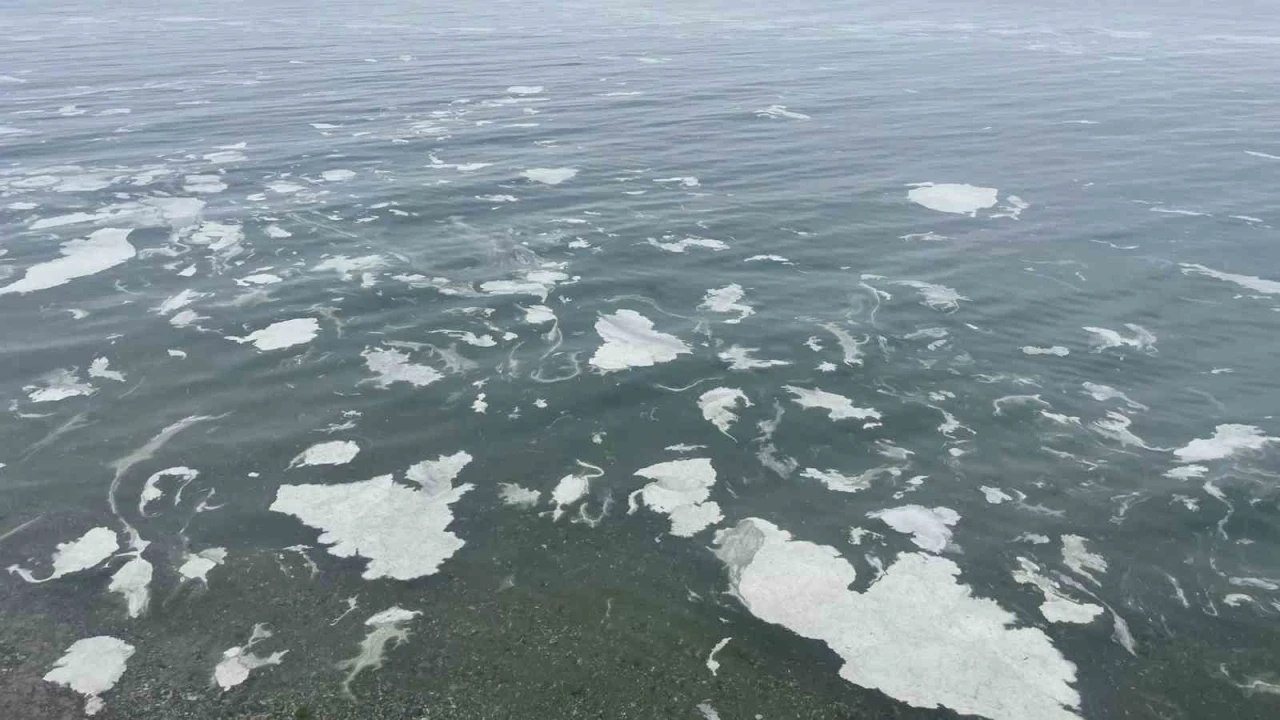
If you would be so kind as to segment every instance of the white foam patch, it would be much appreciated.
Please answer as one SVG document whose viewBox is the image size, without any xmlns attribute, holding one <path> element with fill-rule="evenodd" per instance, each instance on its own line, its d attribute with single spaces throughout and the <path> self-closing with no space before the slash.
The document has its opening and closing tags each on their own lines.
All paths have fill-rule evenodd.
<svg viewBox="0 0 1280 720">
<path fill-rule="evenodd" d="M 557 322 L 557 317 L 554 311 L 549 307 L 545 305 L 535 305 L 522 308 L 525 313 L 524 321 L 529 324 L 537 325 Z"/>
<path fill-rule="evenodd" d="M 492 347 L 496 346 L 497 342 L 490 333 L 479 336 L 470 331 L 441 329 L 429 331 L 434 334 L 443 334 L 475 347 Z"/>
<path fill-rule="evenodd" d="M 1280 438 L 1273 438 L 1265 435 L 1261 429 L 1255 426 L 1239 424 L 1221 424 L 1216 427 L 1212 437 L 1193 440 L 1184 447 L 1174 450 L 1175 455 L 1182 463 L 1198 463 L 1225 459 L 1243 452 L 1255 452 L 1264 449 L 1268 444 L 1280 441 Z"/>
<path fill-rule="evenodd" d="M 1005 204 L 1000 206 L 997 210 L 988 216 L 993 219 L 1002 218 L 1007 218 L 1019 220 L 1022 212 L 1030 207 L 1030 203 L 1016 195 L 1008 195 L 1005 200 Z"/>
<path fill-rule="evenodd" d="M 207 161 L 216 164 L 221 164 L 241 162 L 247 160 L 246 155 L 238 150 L 222 150 L 215 152 L 206 154 L 202 157 Z"/>
<path fill-rule="evenodd" d="M 719 387 L 705 392 L 699 397 L 697 404 L 704 418 L 711 423 L 727 436 L 732 437 L 728 432 L 734 422 L 738 421 L 738 416 L 736 412 L 739 407 L 751 407 L 752 403 L 743 391 L 733 388 Z"/>
<path fill-rule="evenodd" d="M 612 372 L 637 367 L 647 367 L 672 361 L 682 354 L 691 354 L 691 348 L 675 336 L 655 331 L 653 322 L 641 314 L 624 308 L 610 315 L 600 315 L 595 324 L 595 330 L 604 342 L 590 358 L 589 364 L 605 372 Z"/>
<path fill-rule="evenodd" d="M 169 321 L 172 326 L 179 328 L 185 328 L 200 320 L 209 318 L 198 315 L 194 310 L 187 309 L 174 314 Z"/>
<path fill-rule="evenodd" d="M 115 532 L 106 527 L 95 527 L 71 542 L 57 544 L 51 561 L 52 567 L 49 575 L 43 578 L 36 578 L 31 571 L 15 564 L 7 568 L 11 574 L 16 574 L 28 583 L 41 583 L 57 579 L 70 574 L 95 567 L 116 553 L 119 548 L 118 538 Z"/>
<path fill-rule="evenodd" d="M 267 189 L 277 194 L 290 195 L 295 194 L 306 189 L 303 185 L 287 181 L 274 181 L 266 184 Z"/>
<path fill-rule="evenodd" d="M 1149 409 L 1145 405 L 1136 402 L 1131 399 L 1124 393 L 1114 388 L 1109 386 L 1086 381 L 1082 383 L 1082 386 L 1089 395 L 1095 400 L 1099 402 L 1106 402 L 1113 399 L 1117 399 L 1122 401 L 1133 410 L 1144 410 Z"/>
<path fill-rule="evenodd" d="M 723 321 L 727 324 L 737 324 L 755 312 L 752 306 L 740 302 L 745 294 L 743 288 L 737 284 L 731 284 L 722 288 L 707 290 L 703 301 L 697 308 L 717 313 L 736 313 L 737 317 L 731 318 Z"/>
<path fill-rule="evenodd" d="M 382 475 L 366 481 L 337 485 L 282 485 L 270 507 L 272 511 L 294 515 L 307 525 L 322 530 L 319 540 L 334 557 L 367 557 L 368 563 L 361 577 L 371 580 L 384 577 L 407 580 L 436 573 L 440 565 L 464 545 L 464 541 L 447 529 L 453 518 L 450 506 L 474 486 L 467 484 L 434 493 L 396 483 L 392 475 Z"/>
<path fill-rule="evenodd" d="M 483 292 L 490 295 L 529 295 L 538 297 L 544 302 L 551 291 L 560 283 L 571 279 L 567 274 L 558 269 L 561 266 L 554 264 L 546 264 L 542 269 L 527 270 L 521 273 L 521 278 L 512 280 L 495 280 L 483 282 L 479 287 Z"/>
<path fill-rule="evenodd" d="M 1130 347 L 1143 352 L 1155 352 L 1156 335 L 1143 327 L 1132 323 L 1126 323 L 1125 327 L 1133 333 L 1133 337 L 1128 337 L 1117 331 L 1106 328 L 1096 327 L 1084 327 L 1083 329 L 1092 335 L 1090 342 L 1096 352 L 1101 352 L 1106 349 L 1122 347 Z"/>
<path fill-rule="evenodd" d="M 800 472 L 801 476 L 821 482 L 829 489 L 836 492 L 853 493 L 870 488 L 870 478 L 865 475 L 846 475 L 834 469 L 821 470 L 814 468 L 807 468 Z"/>
<path fill-rule="evenodd" d="M 1229 273 L 1223 271 L 1215 270 L 1199 264 L 1182 263 L 1180 266 L 1184 274 L 1197 274 L 1232 283 L 1251 291 L 1264 294 L 1280 294 L 1280 282 L 1268 280 L 1253 276 Z"/>
<path fill-rule="evenodd" d="M 900 507 L 868 513 L 868 517 L 878 519 L 896 531 L 912 536 L 913 543 L 922 549 L 935 553 L 944 551 L 951 542 L 952 534 L 950 527 L 956 524 L 960 518 L 959 514 L 950 508 L 942 507 L 928 508 L 917 505 L 908 505 Z"/>
<path fill-rule="evenodd" d="M 223 652 L 222 657 L 215 667 L 213 680 L 224 692 L 245 682 L 253 671 L 260 668 L 280 664 L 288 651 L 278 651 L 266 656 L 259 656 L 251 651 L 254 645 L 273 636 L 264 624 L 255 624 L 249 640 L 245 645 L 232 647 Z"/>
<path fill-rule="evenodd" d="M 201 224 L 190 237 L 190 241 L 195 244 L 205 246 L 223 261 L 236 256 L 242 251 L 242 244 L 245 237 L 242 225 L 232 223 L 222 223 L 209 221 Z"/>
<path fill-rule="evenodd" d="M 343 465 L 352 461 L 360 452 L 360 446 L 355 441 L 331 441 L 314 445 L 295 457 L 289 464 L 290 468 L 305 466 L 336 465 Z"/>
<path fill-rule="evenodd" d="M 255 273 L 235 280 L 236 284 L 242 286 L 267 286 L 281 283 L 283 280 L 280 276 L 269 273 Z"/>
<path fill-rule="evenodd" d="M 1065 347 L 1056 345 L 1048 347 L 1024 346 L 1020 349 L 1022 353 L 1031 356 L 1040 356 L 1045 355 L 1061 357 L 1067 357 L 1070 353 L 1069 349 Z"/>
<path fill-rule="evenodd" d="M 264 231 L 267 236 L 273 239 L 280 239 L 292 237 L 292 233 L 276 224 L 269 224 Z"/>
<path fill-rule="evenodd" d="M 536 490 L 530 489 L 514 483 L 502 483 L 499 487 L 499 497 L 505 505 L 526 508 L 531 508 L 537 505 L 540 499 L 541 493 Z"/>
<path fill-rule="evenodd" d="M 1105 573 L 1108 565 L 1105 559 L 1101 556 L 1087 550 L 1087 539 L 1076 535 L 1063 535 L 1062 540 L 1062 558 L 1067 567 L 1080 576 L 1088 579 L 1096 585 L 1100 584 L 1093 572 Z"/>
<path fill-rule="evenodd" d="M 92 192 L 108 188 L 121 178 L 100 174 L 94 174 L 90 173 L 62 178 L 58 184 L 52 188 L 55 192 Z"/>
<path fill-rule="evenodd" d="M 686 187 L 696 187 L 700 186 L 700 182 L 698 178 L 693 176 L 676 176 L 678 177 L 656 178 L 652 182 L 663 184 L 674 184 Z"/>
<path fill-rule="evenodd" d="M 362 353 L 366 367 L 377 376 L 365 382 L 375 382 L 380 388 L 387 388 L 396 383 L 407 383 L 417 387 L 424 387 L 441 379 L 444 375 L 430 366 L 412 363 L 408 354 L 400 350 L 389 348 L 366 348 Z"/>
<path fill-rule="evenodd" d="M 719 359 L 728 364 L 730 370 L 737 371 L 760 369 L 791 365 L 789 361 L 775 359 L 763 360 L 753 357 L 754 353 L 759 352 L 759 348 L 749 348 L 736 345 L 732 345 L 730 348 L 718 354 Z"/>
<path fill-rule="evenodd" d="M 842 361 L 847 366 L 861 366 L 863 362 L 863 352 L 861 348 L 870 341 L 869 336 L 859 341 L 843 328 L 833 323 L 825 323 L 820 325 L 835 337 L 842 351 Z M 812 350 L 816 344 L 816 338 L 811 338 L 809 345 Z"/>
<path fill-rule="evenodd" d="M 157 314 L 168 315 L 188 306 L 193 303 L 207 296 L 208 294 L 195 291 L 189 288 L 187 288 L 174 295 L 170 296 L 158 306 L 154 310 Z"/>
<path fill-rule="evenodd" d="M 1128 416 L 1116 411 L 1107 411 L 1107 417 L 1093 421 L 1092 426 L 1096 432 L 1117 442 L 1124 446 L 1131 446 L 1146 449 L 1152 449 L 1145 441 L 1130 430 L 1132 420 Z"/>
<path fill-rule="evenodd" d="M 1017 583 L 1035 586 L 1043 594 L 1044 600 L 1040 607 L 1041 612 L 1047 621 L 1057 623 L 1089 624 L 1103 613 L 1103 607 L 1094 604 L 1075 601 L 1066 595 L 1059 583 L 1045 575 L 1039 566 L 1027 558 L 1018 557 L 1019 569 L 1013 571 L 1012 576 Z"/>
<path fill-rule="evenodd" d="M 717 252 L 729 249 L 728 245 L 722 241 L 708 238 L 688 237 L 677 241 L 659 241 L 653 238 L 647 240 L 648 244 L 668 252 L 680 254 L 684 253 L 690 248 L 700 248 L 709 249 Z"/>
<path fill-rule="evenodd" d="M 968 215 L 975 218 L 978 211 L 995 206 L 998 200 L 998 190 L 994 188 L 982 187 L 965 184 L 949 184 L 921 183 L 908 192 L 908 200 L 927 208 L 940 212 Z"/>
<path fill-rule="evenodd" d="M 716 473 L 709 458 L 692 458 L 661 463 L 637 470 L 635 474 L 653 481 L 631 494 L 629 512 L 634 513 L 641 502 L 651 510 L 666 514 L 670 517 L 671 525 L 670 533 L 675 536 L 690 537 L 723 519 L 719 505 L 709 500 L 711 488 L 716 480 Z"/>
<path fill-rule="evenodd" d="M 761 254 L 749 257 L 744 260 L 744 262 L 771 262 L 786 265 L 794 265 L 794 263 L 784 256 L 773 254 Z"/>
<path fill-rule="evenodd" d="M 521 175 L 528 180 L 539 183 L 549 185 L 558 185 L 572 179 L 578 174 L 578 170 L 574 168 L 531 168 L 523 171 Z"/>
<path fill-rule="evenodd" d="M 791 110 L 785 105 L 779 105 L 775 104 L 755 111 L 755 113 L 758 117 L 762 117 L 776 119 L 790 119 L 794 120 L 807 121 L 813 119 L 808 115 Z"/>
<path fill-rule="evenodd" d="M 92 378 L 111 380 L 117 382 L 125 382 L 126 379 L 123 373 L 116 371 L 110 369 L 110 362 L 108 358 L 102 357 L 98 357 L 93 360 L 88 370 L 88 375 Z"/>
<path fill-rule="evenodd" d="M 718 675 L 718 671 L 721 665 L 715 658 L 718 653 L 725 647 L 732 638 L 726 637 L 719 641 L 712 649 L 708 655 L 705 665 L 712 674 L 714 676 Z"/>
<path fill-rule="evenodd" d="M 850 398 L 818 389 L 808 389 L 789 385 L 783 387 L 794 396 L 793 401 L 802 407 L 808 409 L 819 409 L 828 410 L 831 420 L 843 420 L 850 419 L 872 421 L 867 424 L 876 424 L 882 416 L 876 409 L 855 407 Z"/>
<path fill-rule="evenodd" d="M 264 352 L 284 349 L 311 342 L 319 334 L 319 321 L 313 318 L 299 318 L 274 323 L 245 337 L 228 336 L 229 339 L 242 344 L 251 343 L 260 351 Z"/>
<path fill-rule="evenodd" d="M 567 475 L 560 479 L 550 495 L 550 502 L 555 506 L 552 512 L 553 520 L 558 520 L 564 513 L 567 507 L 584 498 L 589 490 L 590 480 L 598 475 L 590 475 L 583 473 Z"/>
<path fill-rule="evenodd" d="M 999 505 L 1004 503 L 1013 501 L 1015 498 L 1002 489 L 989 486 L 981 486 L 979 489 L 983 495 L 986 502 L 993 505 Z"/>
<path fill-rule="evenodd" d="M 541 86 L 511 86 L 506 89 L 507 94 L 520 95 L 535 95 L 543 93 L 545 87 Z"/>
<path fill-rule="evenodd" d="M 125 601 L 128 618 L 136 618 L 145 613 L 149 606 L 150 594 L 149 586 L 153 576 L 154 569 L 150 562 L 141 557 L 141 547 L 139 553 L 118 569 L 112 578 L 107 590 L 122 596 Z"/>
<path fill-rule="evenodd" d="M 1254 151 L 1243 151 L 1248 155 L 1255 157 L 1272 160 L 1280 160 L 1280 155 L 1276 155 L 1262 152 Z"/>
<path fill-rule="evenodd" d="M 344 254 L 326 258 L 311 269 L 317 272 L 337 272 L 344 281 L 351 281 L 367 273 L 382 269 L 388 263 L 382 255 L 369 255 L 357 257 L 349 257 Z"/>
<path fill-rule="evenodd" d="M 1036 628 L 1014 627 L 1018 619 L 991 599 L 974 597 L 970 588 L 958 582 L 959 566 L 945 558 L 918 553 L 904 553 L 862 593 L 850 591 L 856 570 L 832 547 L 791 539 L 791 534 L 760 518 L 750 518 L 716 534 L 717 555 L 727 566 L 731 590 L 756 618 L 786 627 L 803 637 L 822 641 L 844 660 L 840 677 L 859 686 L 876 689 L 918 708 L 946 708 L 995 720 L 1079 720 L 1079 695 L 1073 687 L 1077 669 L 1058 652 L 1048 637 Z"/>
<path fill-rule="evenodd" d="M 410 632 L 403 626 L 422 613 L 419 611 L 410 611 L 397 606 L 393 606 L 368 618 L 363 624 L 371 629 L 361 641 L 359 650 L 356 656 L 342 662 L 339 667 L 350 669 L 343 683 L 344 692 L 350 696 L 350 684 L 362 671 L 368 668 L 379 669 L 385 660 L 387 644 L 393 643 L 397 646 L 407 641 Z"/>
<path fill-rule="evenodd" d="M 184 192 L 200 194 L 214 194 L 219 193 L 227 189 L 227 185 L 224 183 L 219 175 L 196 174 L 184 176 Z"/>
<path fill-rule="evenodd" d="M 136 248 L 127 240 L 132 230 L 111 228 L 103 228 L 90 234 L 87 238 L 72 240 L 62 244 L 60 249 L 61 257 L 31 266 L 20 280 L 0 288 L 0 295 L 32 292 L 64 285 L 76 279 L 97 274 L 122 264 L 136 256 Z"/>
<path fill-rule="evenodd" d="M 39 384 L 30 385 L 23 388 L 28 394 L 29 400 L 34 403 L 57 402 L 73 397 L 93 395 L 97 390 L 86 382 L 82 381 L 74 369 L 59 369 L 47 373 L 39 380 Z"/>
<path fill-rule="evenodd" d="M 429 495 L 435 495 L 447 492 L 452 489 L 454 480 L 458 477 L 462 470 L 472 462 L 473 457 L 463 450 L 450 455 L 442 455 L 435 460 L 425 460 L 410 466 L 406 473 L 406 479 L 417 484 Z"/>
<path fill-rule="evenodd" d="M 148 510 L 148 506 L 164 497 L 164 490 L 160 485 L 161 481 L 170 478 L 175 478 L 181 481 L 180 488 L 184 487 L 199 476 L 199 471 L 185 466 L 178 466 L 157 471 L 147 478 L 139 495 L 138 510 L 140 516 L 145 517 L 153 516 Z"/>
<path fill-rule="evenodd" d="M 1167 471 L 1162 475 L 1167 478 L 1185 481 L 1202 478 L 1209 472 L 1206 466 L 1193 464 L 1175 467 Z"/>
<path fill-rule="evenodd" d="M 178 569 L 179 575 L 185 580 L 197 580 L 207 585 L 208 580 L 207 576 L 210 571 L 226 562 L 227 550 L 221 547 L 212 547 L 193 553 L 184 553 L 183 562 Z"/>
<path fill-rule="evenodd" d="M 126 670 L 127 662 L 135 652 L 134 646 L 111 636 L 97 636 L 75 641 L 55 663 L 52 669 L 42 679 L 63 686 L 85 697 L 85 715 L 94 715 L 105 707 L 105 702 L 100 696 L 114 687 Z"/>
<path fill-rule="evenodd" d="M 959 302 L 969 300 L 955 290 L 946 286 L 911 280 L 893 282 L 894 285 L 906 286 L 914 288 L 920 292 L 925 305 L 936 310 L 955 311 L 959 306 Z"/>
<path fill-rule="evenodd" d="M 347 169 L 332 169 L 321 172 L 321 177 L 327 182 L 345 182 L 354 179 L 357 175 L 354 171 Z"/>
</svg>

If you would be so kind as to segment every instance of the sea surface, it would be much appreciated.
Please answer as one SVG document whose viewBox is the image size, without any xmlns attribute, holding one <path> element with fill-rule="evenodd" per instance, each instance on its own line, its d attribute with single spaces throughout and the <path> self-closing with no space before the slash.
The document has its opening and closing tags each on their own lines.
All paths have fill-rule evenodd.
<svg viewBox="0 0 1280 720">
<path fill-rule="evenodd" d="M 876 3 L 613 0 L 609 2 L 7 2 L 0 4 L 0 562 L 0 710 L 2 718 L 791 718 L 1280 718 L 1280 85 L 1280 16 L 1271 2 L 901 0 Z"/>
</svg>

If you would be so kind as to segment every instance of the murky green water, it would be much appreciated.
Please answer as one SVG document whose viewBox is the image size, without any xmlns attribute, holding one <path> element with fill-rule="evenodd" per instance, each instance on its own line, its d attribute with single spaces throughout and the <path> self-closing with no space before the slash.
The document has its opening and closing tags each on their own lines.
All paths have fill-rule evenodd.
<svg viewBox="0 0 1280 720">
<path fill-rule="evenodd" d="M 13 8 L 0 19 L 0 424 L 0 657 L 3 717 L 192 717 L 451 718 L 504 717 L 872 718 L 1271 717 L 1277 711 L 1276 618 L 1280 612 L 1274 358 L 1280 267 L 1275 249 L 1280 151 L 1273 77 L 1280 27 L 1249 3 L 1094 10 L 949 2 L 870 9 L 682 4 L 301 7 L 271 4 Z"/>
</svg>

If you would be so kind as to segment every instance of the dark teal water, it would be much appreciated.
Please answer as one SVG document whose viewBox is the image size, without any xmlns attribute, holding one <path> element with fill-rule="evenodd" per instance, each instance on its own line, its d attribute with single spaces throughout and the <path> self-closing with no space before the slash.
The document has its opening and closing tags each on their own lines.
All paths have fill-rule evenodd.
<svg viewBox="0 0 1280 720">
<path fill-rule="evenodd" d="M 1280 586 L 1275 337 L 1280 300 L 1280 133 L 1276 92 L 1280 27 L 1266 3 L 1091 5 L 937 2 L 833 9 L 812 3 L 296 4 L 7 4 L 0 14 L 0 473 L 0 597 L 0 665 L 15 682 L 0 698 L 12 717 L 77 717 L 81 699 L 43 677 L 76 640 L 108 635 L 134 648 L 100 717 L 227 717 L 304 712 L 330 717 L 944 717 L 967 692 L 981 717 L 1274 717 Z M 1007 614 L 967 639 L 976 659 L 1006 652 L 1013 628 L 1026 628 L 1072 668 L 1053 680 L 1079 696 L 1057 714 L 1000 703 L 1043 692 L 1035 681 L 991 691 L 1020 661 L 960 676 L 951 642 L 978 606 L 850 613 L 806 584 L 792 558 L 793 621 L 779 622 L 711 551 L 748 517 L 833 549 L 857 574 L 846 596 L 864 598 L 914 559 L 955 565 L 957 583 Z M 716 481 L 663 502 L 635 495 L 653 478 L 636 471 L 692 457 L 710 461 Z M 381 664 L 342 684 L 376 613 L 395 607 L 420 614 L 394 626 Z M 211 680 L 225 650 L 245 644 L 260 623 L 255 659 L 286 651 L 225 690 Z M 833 393 L 880 416 L 873 422 L 801 405 L 789 387 Z M 902 507 L 956 516 L 915 536 L 878 515 Z M 1067 607 L 1096 609 L 1083 623 L 1062 621 L 1024 576 L 1027 561 Z M 415 481 L 410 466 L 463 452 L 471 459 L 453 478 Z M 97 528 L 116 543 L 58 567 L 54 552 Z M 234 341 L 288 320 L 307 330 L 285 347 Z M 331 441 L 357 454 L 336 465 L 306 465 L 304 450 Z M 736 398 L 720 430 L 698 400 L 716 387 Z M 849 678 L 902 655 L 920 694 L 901 691 L 902 670 Z M 888 644 L 844 653 L 831 633 L 892 638 Z M 599 349 L 620 332 L 630 368 L 612 366 Z M 942 195 L 994 197 L 942 211 L 919 183 Z M 677 535 L 668 516 L 679 505 L 706 518 Z M 504 502 L 504 484 L 540 493 L 533 507 Z M 307 512 L 287 508 L 285 485 L 317 499 Z M 730 637 L 714 675 L 705 660 L 721 638 Z M 383 496 L 353 490 L 394 474 Z M 748 308 L 718 312 L 709 292 Z M 743 347 L 768 367 L 734 365 Z M 407 362 L 398 377 L 369 358 Z M 200 580 L 189 561 L 217 557 Z M 822 482 L 842 475 L 855 493 Z"/>
</svg>

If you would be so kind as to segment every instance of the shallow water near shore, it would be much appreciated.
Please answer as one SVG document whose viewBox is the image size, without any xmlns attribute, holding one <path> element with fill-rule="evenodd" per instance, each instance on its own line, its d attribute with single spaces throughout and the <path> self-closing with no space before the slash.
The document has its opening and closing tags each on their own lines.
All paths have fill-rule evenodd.
<svg viewBox="0 0 1280 720">
<path fill-rule="evenodd" d="M 852 9 L 714 3 L 307 6 L 275 1 L 218 5 L 72 4 L 7 11 L 0 21 L 0 560 L 0 716 L 20 718 L 316 717 L 938 718 L 1273 717 L 1280 709 L 1280 506 L 1274 332 L 1280 309 L 1280 140 L 1273 83 L 1280 24 L 1246 2 L 1197 9 L 1150 1 L 1122 11 L 953 1 Z"/>
</svg>

